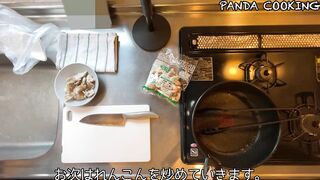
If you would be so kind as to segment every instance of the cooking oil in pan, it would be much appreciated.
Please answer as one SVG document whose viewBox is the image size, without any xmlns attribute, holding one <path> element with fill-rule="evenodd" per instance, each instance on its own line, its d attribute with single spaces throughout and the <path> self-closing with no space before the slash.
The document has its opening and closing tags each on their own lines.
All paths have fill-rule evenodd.
<svg viewBox="0 0 320 180">
<path fill-rule="evenodd" d="M 234 154 L 244 152 L 248 150 L 252 144 L 256 141 L 259 131 L 259 127 L 251 127 L 253 128 L 236 129 L 223 131 L 223 132 L 211 135 L 203 135 L 200 139 L 200 143 L 204 145 L 208 148 L 214 150 L 218 153 L 225 154 Z M 195 129 L 200 131 L 207 128 L 214 128 L 218 127 L 220 128 L 254 123 L 258 123 L 258 117 L 251 112 L 239 112 L 231 111 L 227 112 L 221 111 L 217 111 L 209 114 L 196 114 L 194 118 L 200 118 L 198 122 L 196 119 Z M 246 103 L 242 101 L 237 97 L 229 93 L 225 92 L 218 92 L 208 96 L 202 103 L 198 105 L 198 109 L 206 108 L 223 109 L 246 109 L 250 108 Z"/>
</svg>

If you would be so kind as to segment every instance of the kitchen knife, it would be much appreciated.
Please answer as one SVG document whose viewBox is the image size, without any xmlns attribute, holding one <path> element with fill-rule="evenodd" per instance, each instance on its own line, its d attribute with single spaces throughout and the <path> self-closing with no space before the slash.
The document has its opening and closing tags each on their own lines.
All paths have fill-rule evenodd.
<svg viewBox="0 0 320 180">
<path fill-rule="evenodd" d="M 89 115 L 80 120 L 81 123 L 84 123 L 94 125 L 114 126 L 124 126 L 126 122 L 127 119 L 135 119 L 137 120 L 143 118 L 151 118 L 149 119 L 155 118 L 159 118 L 159 117 L 156 113 L 148 111 L 141 111 L 143 112 L 138 112 L 113 114 L 95 114 Z"/>
</svg>

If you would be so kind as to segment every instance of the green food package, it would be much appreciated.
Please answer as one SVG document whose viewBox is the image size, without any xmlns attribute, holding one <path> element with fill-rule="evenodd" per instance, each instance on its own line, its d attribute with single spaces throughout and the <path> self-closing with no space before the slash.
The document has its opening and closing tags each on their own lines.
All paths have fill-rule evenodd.
<svg viewBox="0 0 320 180">
<path fill-rule="evenodd" d="M 159 54 L 153 64 L 151 69 L 146 83 L 142 88 L 146 91 L 164 98 L 173 104 L 177 104 L 179 101 L 181 96 L 181 92 L 186 89 L 187 86 L 191 79 L 192 74 L 196 67 L 197 61 L 192 61 L 188 58 L 184 56 L 181 59 L 175 56 L 174 55 L 171 49 L 163 49 Z"/>
</svg>

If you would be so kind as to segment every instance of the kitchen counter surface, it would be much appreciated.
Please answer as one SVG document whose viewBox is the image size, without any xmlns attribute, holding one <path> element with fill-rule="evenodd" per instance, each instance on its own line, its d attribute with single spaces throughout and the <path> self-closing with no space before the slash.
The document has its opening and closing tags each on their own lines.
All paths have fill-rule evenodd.
<svg viewBox="0 0 320 180">
<path fill-rule="evenodd" d="M 149 104 L 152 110 L 160 115 L 160 119 L 151 120 L 151 161 L 146 163 L 110 163 L 88 164 L 63 164 L 60 159 L 61 149 L 61 116 L 62 104 L 60 108 L 56 141 L 52 148 L 44 155 L 35 159 L 25 160 L 4 161 L 0 162 L 0 178 L 38 178 L 51 177 L 56 175 L 55 169 L 60 168 L 66 170 L 73 167 L 79 169 L 97 168 L 104 169 L 108 173 L 114 168 L 117 175 L 129 175 L 122 169 L 132 169 L 133 174 L 137 173 L 140 167 L 142 169 L 141 174 L 148 175 L 151 168 L 159 169 L 164 168 L 182 168 L 189 169 L 202 167 L 199 165 L 192 166 L 183 164 L 180 158 L 180 127 L 179 108 L 171 105 L 165 101 L 154 96 L 143 93 L 142 88 L 145 82 L 153 62 L 158 52 L 146 52 L 139 48 L 132 40 L 131 31 L 133 24 L 140 15 L 124 15 L 114 17 L 113 22 L 115 27 L 111 30 L 118 32 L 120 44 L 118 73 L 114 74 L 99 74 L 100 89 L 94 100 L 88 105 L 113 105 L 136 104 Z M 260 12 L 259 16 L 256 12 L 235 13 L 205 13 L 183 14 L 165 13 L 164 15 L 171 24 L 172 32 L 171 38 L 166 47 L 171 48 L 178 53 L 178 37 L 179 29 L 184 26 L 201 26 L 224 25 L 257 25 L 316 24 L 320 25 L 320 13 L 272 13 Z M 320 166 L 293 166 L 285 165 L 281 166 L 263 165 L 256 169 L 255 173 L 263 179 L 271 178 L 276 179 L 287 179 L 288 177 L 300 179 L 313 179 L 320 178 Z M 100 140 L 108 141 L 108 137 L 104 137 Z"/>
</svg>

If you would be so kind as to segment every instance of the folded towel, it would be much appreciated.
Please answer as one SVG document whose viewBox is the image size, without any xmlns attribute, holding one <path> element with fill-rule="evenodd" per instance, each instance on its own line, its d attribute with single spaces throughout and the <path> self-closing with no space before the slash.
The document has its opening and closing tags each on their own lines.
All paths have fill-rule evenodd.
<svg viewBox="0 0 320 180">
<path fill-rule="evenodd" d="M 87 65 L 97 72 L 116 72 L 118 64 L 118 37 L 116 33 L 112 33 L 90 32 L 71 32 L 62 32 L 60 36 L 60 40 L 56 63 L 56 68 L 60 69 L 70 64 L 75 63 L 81 63 Z"/>
</svg>

